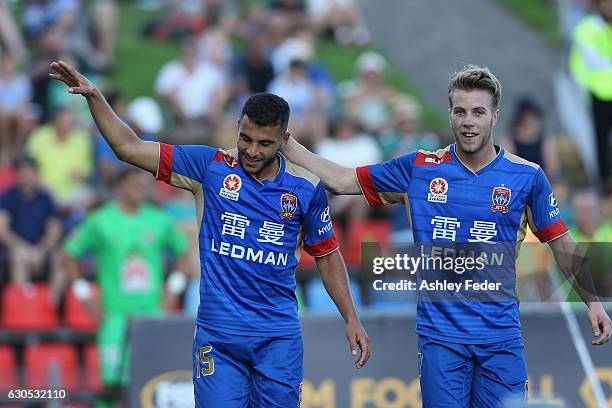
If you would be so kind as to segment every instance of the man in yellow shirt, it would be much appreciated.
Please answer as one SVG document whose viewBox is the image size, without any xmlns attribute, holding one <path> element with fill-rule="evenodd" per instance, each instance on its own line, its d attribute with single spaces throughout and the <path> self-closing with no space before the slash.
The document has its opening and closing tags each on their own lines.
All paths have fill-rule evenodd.
<svg viewBox="0 0 612 408">
<path fill-rule="evenodd" d="M 599 169 L 601 178 L 605 186 L 612 189 L 612 171 L 610 165 L 610 159 L 611 147 L 609 141 L 610 133 L 612 129 L 612 0 L 593 0 L 595 14 L 585 17 L 576 28 L 573 37 L 573 44 L 569 64 L 575 79 L 591 94 L 593 117 L 597 144 Z"/>
<path fill-rule="evenodd" d="M 39 168 L 43 184 L 50 190 L 56 200 L 61 204 L 66 204 L 72 201 L 80 194 L 87 190 L 87 180 L 93 169 L 92 146 L 92 139 L 90 134 L 84 130 L 76 127 L 74 113 L 70 107 L 62 107 L 56 112 L 52 123 L 38 128 L 33 131 L 27 143 L 26 149 L 29 155 L 35 159 Z"/>
</svg>

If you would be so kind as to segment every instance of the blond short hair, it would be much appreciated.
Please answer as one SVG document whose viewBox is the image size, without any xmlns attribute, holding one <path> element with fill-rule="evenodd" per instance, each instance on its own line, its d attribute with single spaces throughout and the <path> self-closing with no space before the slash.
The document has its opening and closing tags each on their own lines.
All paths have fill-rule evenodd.
<svg viewBox="0 0 612 408">
<path fill-rule="evenodd" d="M 500 103 L 502 87 L 500 82 L 490 70 L 486 67 L 481 67 L 473 65 L 469 65 L 457 72 L 455 72 L 451 78 L 448 90 L 449 103 L 452 108 L 452 93 L 456 90 L 472 91 L 473 90 L 483 90 L 489 92 L 492 98 L 493 110 L 497 110 Z"/>
</svg>

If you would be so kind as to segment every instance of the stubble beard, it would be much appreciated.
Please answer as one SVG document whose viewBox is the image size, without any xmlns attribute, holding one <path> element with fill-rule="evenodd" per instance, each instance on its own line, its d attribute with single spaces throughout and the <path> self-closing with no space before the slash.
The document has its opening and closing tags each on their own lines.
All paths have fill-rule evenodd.
<svg viewBox="0 0 612 408">
<path fill-rule="evenodd" d="M 278 156 L 280 151 L 280 147 L 274 155 L 273 155 L 268 159 L 263 162 L 260 166 L 252 170 L 247 170 L 247 168 L 243 166 L 243 167 L 247 172 L 253 176 L 256 176 L 269 167 L 274 163 Z M 243 154 L 239 151 L 238 152 L 238 153 L 240 157 L 240 160 L 243 164 L 244 162 L 242 159 Z"/>
<path fill-rule="evenodd" d="M 482 151 L 488 144 L 492 134 L 492 123 L 490 123 L 488 127 L 487 132 L 481 139 L 480 143 L 473 145 L 465 145 L 462 141 L 462 136 L 460 131 L 453 129 L 455 140 L 464 154 L 472 156 L 472 155 L 476 155 Z"/>
</svg>

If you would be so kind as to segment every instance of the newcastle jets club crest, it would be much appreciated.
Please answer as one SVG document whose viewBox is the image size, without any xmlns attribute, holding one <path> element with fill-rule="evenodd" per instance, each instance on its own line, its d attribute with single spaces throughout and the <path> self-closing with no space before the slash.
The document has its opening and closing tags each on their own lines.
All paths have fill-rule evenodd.
<svg viewBox="0 0 612 408">
<path fill-rule="evenodd" d="M 506 214 L 509 212 L 508 206 L 511 199 L 511 189 L 507 188 L 502 185 L 501 187 L 494 187 L 492 193 L 492 202 L 493 204 L 491 208 L 492 212 L 500 211 Z"/>
<path fill-rule="evenodd" d="M 287 219 L 292 220 L 295 216 L 297 208 L 298 202 L 297 196 L 291 193 L 286 193 L 281 195 L 280 205 L 281 209 L 280 215 L 281 219 Z"/>
</svg>

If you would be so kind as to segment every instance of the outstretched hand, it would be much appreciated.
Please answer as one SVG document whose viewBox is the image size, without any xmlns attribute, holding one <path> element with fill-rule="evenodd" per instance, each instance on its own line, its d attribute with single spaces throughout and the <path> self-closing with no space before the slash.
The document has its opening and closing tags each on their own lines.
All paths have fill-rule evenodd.
<svg viewBox="0 0 612 408">
<path fill-rule="evenodd" d="M 77 71 L 74 67 L 63 61 L 59 61 L 50 63 L 52 71 L 49 75 L 50 78 L 63 82 L 69 87 L 67 92 L 74 94 L 80 94 L 86 97 L 91 96 L 95 90 L 95 86 L 85 77 Z"/>
</svg>

